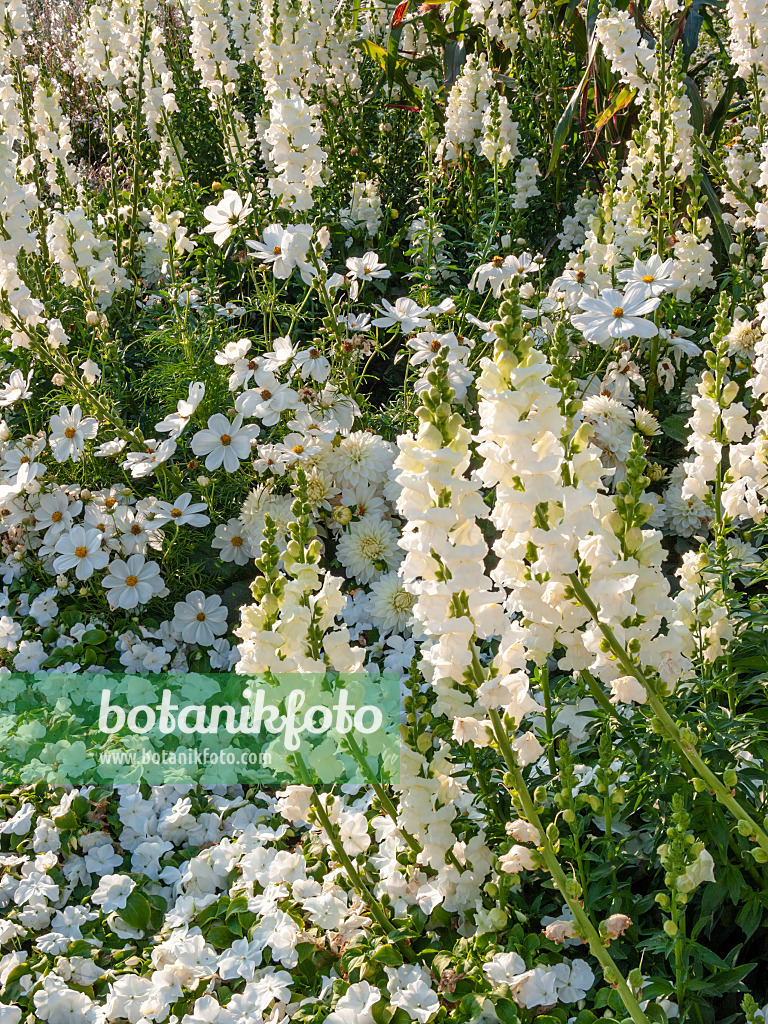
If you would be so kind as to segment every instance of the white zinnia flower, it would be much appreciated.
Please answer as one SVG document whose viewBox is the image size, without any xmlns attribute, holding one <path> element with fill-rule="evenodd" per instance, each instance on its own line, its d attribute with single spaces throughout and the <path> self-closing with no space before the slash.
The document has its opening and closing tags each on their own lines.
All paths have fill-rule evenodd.
<svg viewBox="0 0 768 1024">
<path fill-rule="evenodd" d="M 369 600 L 369 609 L 373 623 L 381 633 L 402 632 L 411 620 L 414 597 L 403 588 L 402 579 L 395 573 L 387 573 L 372 584 Z"/>
<path fill-rule="evenodd" d="M 372 517 L 365 517 L 357 522 L 351 524 L 348 531 L 341 536 L 338 542 L 336 554 L 345 569 L 347 576 L 356 579 L 361 583 L 367 583 L 398 563 L 397 533 L 389 523 Z"/>
<path fill-rule="evenodd" d="M 50 421 L 51 433 L 49 437 L 49 444 L 53 452 L 56 461 L 62 463 L 69 459 L 76 462 L 84 448 L 85 439 L 95 439 L 98 429 L 98 420 L 92 417 L 83 418 L 80 404 L 75 404 L 71 412 L 63 405 L 58 415 L 52 416 Z"/>
<path fill-rule="evenodd" d="M 356 431 L 341 440 L 340 444 L 329 453 L 328 467 L 338 484 L 354 488 L 363 483 L 379 483 L 387 477 L 393 461 L 392 446 L 380 436 L 362 431 Z"/>
</svg>

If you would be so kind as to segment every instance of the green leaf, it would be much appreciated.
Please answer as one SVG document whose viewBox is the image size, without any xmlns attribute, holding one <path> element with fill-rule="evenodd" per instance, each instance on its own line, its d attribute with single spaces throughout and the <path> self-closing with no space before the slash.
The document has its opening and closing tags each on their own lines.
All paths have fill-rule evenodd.
<svg viewBox="0 0 768 1024">
<path fill-rule="evenodd" d="M 685 444 L 688 440 L 687 423 L 688 417 L 682 416 L 674 415 L 666 418 L 660 425 L 662 431 L 668 436 L 675 440 Z"/>
<path fill-rule="evenodd" d="M 503 1024 L 517 1024 L 518 1018 L 517 1006 L 510 1000 L 502 997 L 496 1000 L 494 1005 L 497 1016 Z"/>
<path fill-rule="evenodd" d="M 231 902 L 225 914 L 225 919 L 228 920 L 234 914 L 238 914 L 246 912 L 248 909 L 248 900 L 247 896 L 240 894 L 235 897 Z"/>
<path fill-rule="evenodd" d="M 598 42 L 597 35 L 593 34 L 589 49 L 586 69 L 580 82 L 570 99 L 554 130 L 552 152 L 545 177 L 549 176 L 554 167 L 560 152 L 569 134 L 574 114 L 582 93 L 589 80 L 592 64 L 597 50 Z"/>
<path fill-rule="evenodd" d="M 732 240 L 729 228 L 724 221 L 718 197 L 711 180 L 707 173 L 701 168 L 701 187 L 707 201 L 708 210 L 717 236 L 724 251 L 724 257 L 727 261 Z"/>
<path fill-rule="evenodd" d="M 691 104 L 691 124 L 696 132 L 701 133 L 704 131 L 704 111 L 702 99 L 698 88 L 696 84 L 690 77 L 686 75 L 683 80 L 686 90 L 686 92 Z"/>
<path fill-rule="evenodd" d="M 81 643 L 85 645 L 101 645 L 107 638 L 107 633 L 101 629 L 97 628 L 93 628 L 84 632 L 81 638 Z"/>
<path fill-rule="evenodd" d="M 145 931 L 150 922 L 151 910 L 150 904 L 144 896 L 135 890 L 133 890 L 128 897 L 125 908 L 119 911 L 119 915 L 125 922 L 128 926 L 139 931 Z"/>
<path fill-rule="evenodd" d="M 601 114 L 595 124 L 595 128 L 599 131 L 619 112 L 630 105 L 637 93 L 637 90 L 624 86 L 613 98 L 609 106 Z"/>
</svg>

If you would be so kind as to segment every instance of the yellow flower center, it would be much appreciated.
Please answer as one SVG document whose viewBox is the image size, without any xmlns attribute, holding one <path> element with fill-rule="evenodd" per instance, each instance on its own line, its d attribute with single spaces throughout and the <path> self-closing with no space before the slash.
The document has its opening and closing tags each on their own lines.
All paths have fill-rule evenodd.
<svg viewBox="0 0 768 1024">
<path fill-rule="evenodd" d="M 69 439 L 73 438 L 75 435 L 75 429 L 71 427 L 67 427 L 64 432 L 64 436 Z"/>
<path fill-rule="evenodd" d="M 653 275 L 651 274 L 647 274 L 642 277 L 642 281 L 645 283 L 650 283 L 654 281 L 655 279 Z"/>
<path fill-rule="evenodd" d="M 113 508 L 117 503 L 117 499 L 110 497 L 106 499 L 105 504 L 106 508 L 109 509 Z"/>
<path fill-rule="evenodd" d="M 302 445 L 295 445 L 292 449 L 293 452 L 298 455 L 303 453 L 304 449 Z"/>
<path fill-rule="evenodd" d="M 173 508 L 170 513 L 173 518 L 177 518 L 182 517 L 183 513 L 180 509 L 176 508 Z M 222 440 L 223 442 L 223 437 Z"/>
<path fill-rule="evenodd" d="M 615 307 L 613 310 L 613 315 L 615 318 L 619 318 L 623 317 L 624 313 L 624 309 L 621 307 Z"/>
<path fill-rule="evenodd" d="M 267 388 L 263 388 L 260 393 L 262 399 L 266 401 L 272 397 L 272 393 Z"/>
<path fill-rule="evenodd" d="M 239 547 L 243 545 L 243 540 L 241 536 L 236 536 L 231 539 L 231 543 L 233 547 Z"/>
<path fill-rule="evenodd" d="M 52 514 L 51 518 L 52 522 L 60 522 L 63 517 L 63 513 L 57 511 Z"/>
<path fill-rule="evenodd" d="M 205 613 L 201 611 L 201 612 L 197 613 L 196 617 L 197 621 L 205 621 L 206 617 Z"/>
<path fill-rule="evenodd" d="M 125 581 L 126 585 L 132 587 L 137 585 L 138 580 L 137 576 L 132 575 L 127 576 Z"/>
<path fill-rule="evenodd" d="M 281 247 L 276 245 L 273 249 L 273 254 L 277 256 L 282 254 L 282 250 Z"/>
<path fill-rule="evenodd" d="M 84 558 L 88 553 L 87 547 L 83 546 L 78 546 L 75 550 L 75 555 L 79 558 Z"/>
<path fill-rule="evenodd" d="M 224 446 L 227 446 L 231 444 L 231 436 L 227 434 L 222 434 L 220 437 L 221 444 Z M 173 510 L 176 511 L 178 510 Z"/>
</svg>

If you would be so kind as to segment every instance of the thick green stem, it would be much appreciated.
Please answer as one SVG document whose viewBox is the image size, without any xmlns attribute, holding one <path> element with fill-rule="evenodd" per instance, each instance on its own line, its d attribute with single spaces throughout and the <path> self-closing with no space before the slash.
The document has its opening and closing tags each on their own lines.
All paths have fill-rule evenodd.
<svg viewBox="0 0 768 1024">
<path fill-rule="evenodd" d="M 630 987 L 607 950 L 603 940 L 579 901 L 571 896 L 567 877 L 560 864 L 536 810 L 534 802 L 519 768 L 500 714 L 497 709 L 491 709 L 489 714 L 499 747 L 514 781 L 514 785 L 527 819 L 538 830 L 540 837 L 539 849 L 545 867 L 572 914 L 582 938 L 589 944 L 590 950 L 602 966 L 611 984 L 615 985 L 627 1010 L 635 1024 L 649 1024 L 648 1019 L 641 1009 Z"/>
</svg>

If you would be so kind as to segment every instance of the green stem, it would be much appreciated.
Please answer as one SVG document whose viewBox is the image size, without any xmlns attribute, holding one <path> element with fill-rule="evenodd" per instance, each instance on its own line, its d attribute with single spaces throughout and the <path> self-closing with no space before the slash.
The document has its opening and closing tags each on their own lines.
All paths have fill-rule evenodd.
<svg viewBox="0 0 768 1024">
<path fill-rule="evenodd" d="M 675 723 L 667 711 L 662 698 L 653 688 L 649 681 L 618 641 L 610 626 L 600 621 L 597 608 L 576 574 L 570 574 L 569 578 L 576 594 L 583 605 L 587 608 L 606 640 L 617 661 L 625 672 L 639 681 L 646 691 L 649 705 L 655 716 L 661 733 L 676 747 L 680 755 L 687 760 L 720 803 L 728 809 L 735 818 L 749 826 L 750 835 L 768 855 L 768 836 L 740 804 L 720 779 L 715 775 L 695 749 L 686 741 L 679 726 Z"/>
<path fill-rule="evenodd" d="M 587 941 L 592 953 L 600 963 L 610 983 L 615 985 L 627 1010 L 635 1024 L 650 1024 L 630 987 L 607 950 L 603 940 L 579 901 L 571 896 L 568 880 L 559 862 L 536 810 L 533 800 L 518 765 L 498 709 L 490 709 L 489 714 L 498 744 L 514 782 L 515 788 L 528 821 L 538 830 L 540 837 L 539 849 L 545 866 L 578 926 L 580 936 Z"/>
</svg>

